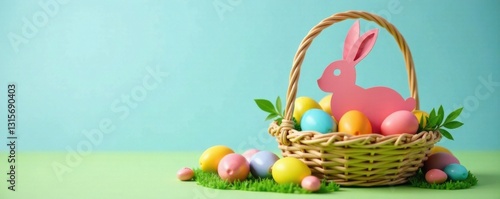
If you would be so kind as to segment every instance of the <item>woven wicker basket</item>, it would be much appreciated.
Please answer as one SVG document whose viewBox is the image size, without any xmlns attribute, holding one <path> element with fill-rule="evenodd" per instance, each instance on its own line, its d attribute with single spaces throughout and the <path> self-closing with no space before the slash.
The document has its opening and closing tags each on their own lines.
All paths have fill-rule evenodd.
<svg viewBox="0 0 500 199">
<path fill-rule="evenodd" d="M 358 11 L 348 11 L 330 16 L 311 29 L 307 35 L 302 41 L 295 55 L 290 75 L 286 101 L 285 117 L 280 125 L 274 122 L 269 126 L 269 133 L 276 138 L 283 157 L 294 157 L 300 159 L 308 165 L 314 175 L 322 179 L 333 181 L 342 186 L 372 186 L 395 185 L 407 182 L 409 177 L 413 176 L 423 164 L 434 144 L 440 140 L 441 136 L 439 132 L 420 132 L 414 135 L 408 134 L 385 136 L 378 134 L 360 135 L 356 136 L 339 132 L 324 134 L 312 131 L 298 131 L 293 129 L 294 125 L 292 118 L 294 105 L 301 66 L 307 50 L 314 38 L 324 29 L 335 23 L 348 19 L 356 19 L 360 18 L 374 22 L 388 31 L 394 37 L 404 56 L 408 77 L 411 96 L 417 100 L 417 110 L 419 105 L 416 76 L 411 53 L 403 37 L 397 29 L 387 21 L 379 16 L 370 13 Z"/>
</svg>

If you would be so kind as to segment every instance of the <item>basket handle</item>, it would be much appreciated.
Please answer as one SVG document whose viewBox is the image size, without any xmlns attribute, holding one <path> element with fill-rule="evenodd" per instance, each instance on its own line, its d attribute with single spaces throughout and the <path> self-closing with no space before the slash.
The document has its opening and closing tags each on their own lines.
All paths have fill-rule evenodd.
<svg viewBox="0 0 500 199">
<path fill-rule="evenodd" d="M 313 27 L 302 41 L 295 55 L 292 68 L 290 73 L 289 82 L 286 100 L 285 117 L 282 122 L 281 130 L 288 131 L 293 128 L 293 123 L 292 119 L 293 113 L 294 103 L 296 96 L 301 66 L 307 50 L 316 36 L 318 36 L 321 31 L 335 23 L 348 19 L 356 19 L 361 18 L 370 21 L 372 21 L 384 28 L 394 37 L 399 47 L 403 54 L 405 60 L 410 92 L 412 97 L 416 100 L 416 109 L 419 109 L 419 101 L 417 83 L 413 60 L 410 50 L 405 40 L 401 34 L 393 25 L 383 18 L 377 15 L 361 11 L 348 11 L 335 14 L 321 21 L 320 23 Z M 289 133 L 281 132 L 281 140 L 287 143 L 286 134 Z"/>
</svg>

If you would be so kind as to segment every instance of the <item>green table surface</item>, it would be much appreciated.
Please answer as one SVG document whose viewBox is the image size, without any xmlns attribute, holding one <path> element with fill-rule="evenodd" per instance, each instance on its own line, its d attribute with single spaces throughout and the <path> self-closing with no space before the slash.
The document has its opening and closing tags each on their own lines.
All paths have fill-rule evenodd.
<svg viewBox="0 0 500 199">
<path fill-rule="evenodd" d="M 299 198 L 356 198 L 435 199 L 451 198 L 494 199 L 500 199 L 500 151 L 479 151 L 477 152 L 454 152 L 455 156 L 470 170 L 477 176 L 479 182 L 474 188 L 463 190 L 434 190 L 415 188 L 407 185 L 375 188 L 352 188 L 342 187 L 340 191 L 327 194 L 286 194 L 210 189 L 202 187 L 193 182 L 182 182 L 176 179 L 176 171 L 183 167 L 196 167 L 200 152 L 167 152 L 163 153 L 135 152 L 94 152 L 82 157 L 81 161 L 69 165 L 65 162 L 69 153 L 17 153 L 16 165 L 16 192 L 8 190 L 7 173 L 9 171 L 6 153 L 0 153 L 0 171 L 2 172 L 0 194 L 0 199 L 51 199 L 110 198 L 131 198 L 172 199 L 181 198 L 196 199 L 229 198 L 235 199 L 254 198 L 284 198 L 288 199 Z M 68 166 L 66 172 L 58 176 L 52 166 L 59 164 Z"/>
</svg>

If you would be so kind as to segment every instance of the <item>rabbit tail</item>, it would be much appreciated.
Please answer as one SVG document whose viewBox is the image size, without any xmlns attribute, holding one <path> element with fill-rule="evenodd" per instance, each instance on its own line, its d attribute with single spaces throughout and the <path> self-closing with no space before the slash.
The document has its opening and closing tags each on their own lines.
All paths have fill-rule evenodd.
<svg viewBox="0 0 500 199">
<path fill-rule="evenodd" d="M 412 97 L 410 97 L 406 99 L 405 104 L 405 109 L 409 111 L 413 111 L 416 107 L 416 100 Z"/>
</svg>

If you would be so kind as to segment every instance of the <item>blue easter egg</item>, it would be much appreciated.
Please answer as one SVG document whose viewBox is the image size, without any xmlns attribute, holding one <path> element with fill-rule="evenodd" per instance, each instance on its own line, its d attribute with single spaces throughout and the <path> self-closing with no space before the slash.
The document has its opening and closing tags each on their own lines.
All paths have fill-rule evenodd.
<svg viewBox="0 0 500 199">
<path fill-rule="evenodd" d="M 301 119 L 301 124 L 300 124 L 302 131 L 316 131 L 322 133 L 328 133 L 333 131 L 336 127 L 336 125 L 331 115 L 324 111 L 320 109 L 310 109 L 304 113 Z"/>
<path fill-rule="evenodd" d="M 444 171 L 448 176 L 450 179 L 459 181 L 460 180 L 465 180 L 468 176 L 468 170 L 463 166 L 459 164 L 454 163 L 447 165 L 444 169 Z"/>
<path fill-rule="evenodd" d="M 267 178 L 272 176 L 271 168 L 278 159 L 279 161 L 279 157 L 273 153 L 268 151 L 259 151 L 252 156 L 250 160 L 250 171 L 251 173 L 254 177 Z"/>
</svg>

